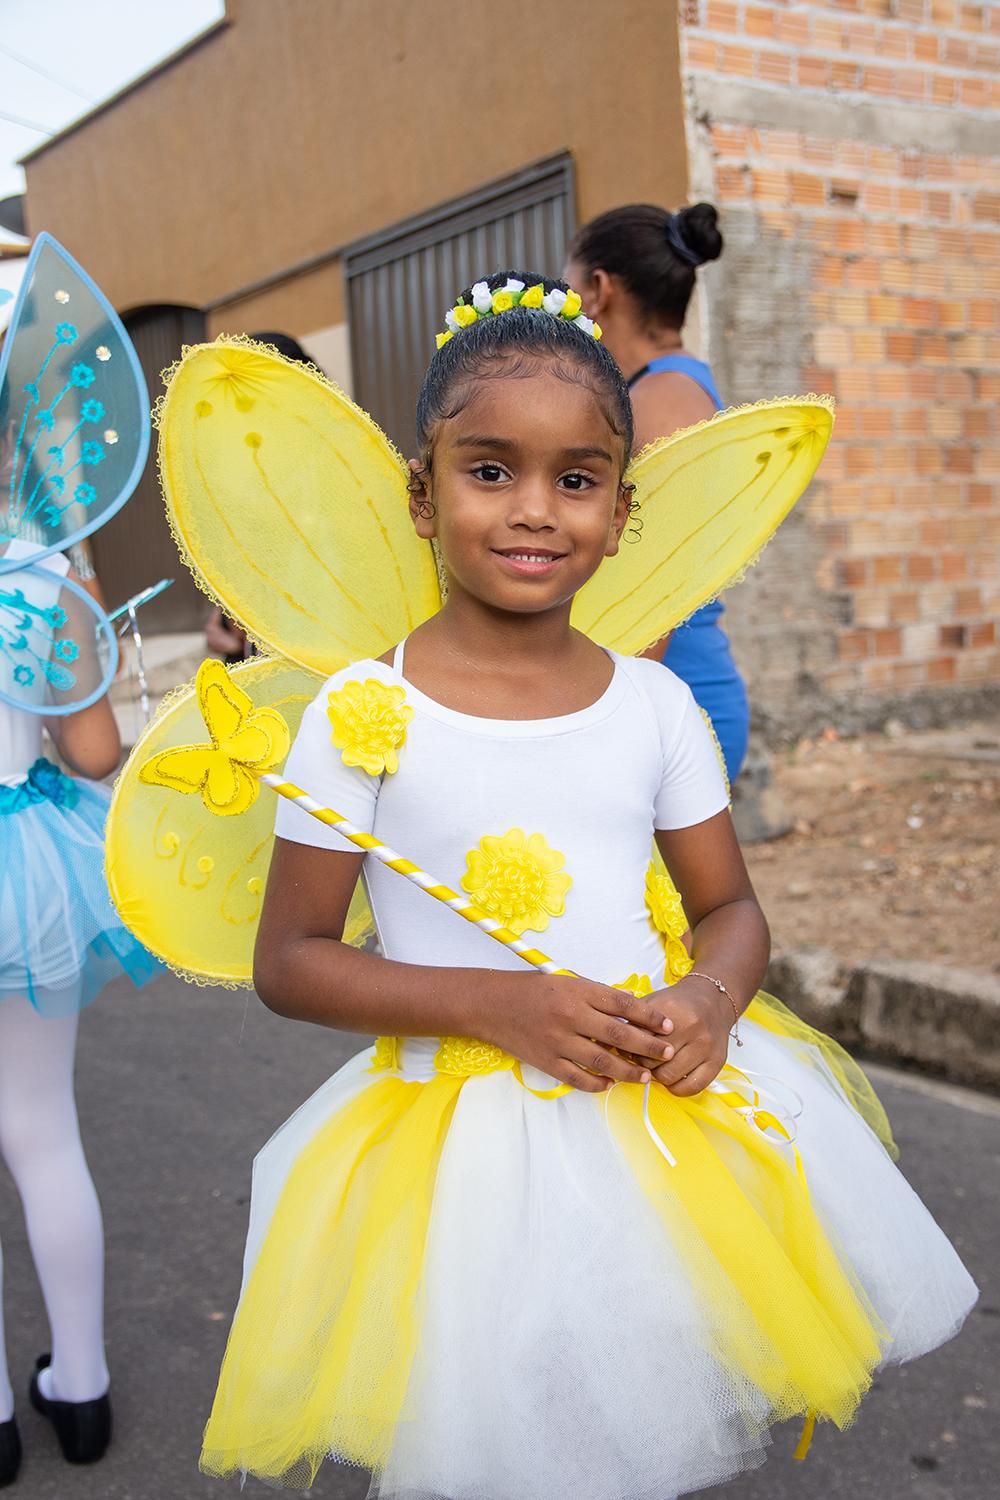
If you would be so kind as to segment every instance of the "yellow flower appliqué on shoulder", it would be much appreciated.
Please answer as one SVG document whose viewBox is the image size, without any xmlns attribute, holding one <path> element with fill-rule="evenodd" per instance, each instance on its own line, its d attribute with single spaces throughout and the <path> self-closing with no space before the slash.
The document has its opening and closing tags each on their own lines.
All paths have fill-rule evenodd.
<svg viewBox="0 0 1000 1500">
<path fill-rule="evenodd" d="M 370 677 L 365 681 L 350 680 L 339 690 L 329 693 L 327 713 L 332 729 L 332 743 L 339 748 L 345 765 L 359 767 L 372 776 L 395 773 L 398 768 L 398 751 L 405 741 L 408 726 L 414 711 L 405 701 L 405 688 Z"/>
<path fill-rule="evenodd" d="M 527 930 L 544 931 L 548 926 L 550 917 L 563 915 L 566 895 L 573 879 L 562 871 L 566 856 L 551 848 L 541 833 L 526 835 L 521 828 L 512 828 L 503 836 L 485 835 L 477 848 L 467 853 L 467 871 L 461 882 L 462 887 L 484 911 L 519 936 Z"/>
</svg>

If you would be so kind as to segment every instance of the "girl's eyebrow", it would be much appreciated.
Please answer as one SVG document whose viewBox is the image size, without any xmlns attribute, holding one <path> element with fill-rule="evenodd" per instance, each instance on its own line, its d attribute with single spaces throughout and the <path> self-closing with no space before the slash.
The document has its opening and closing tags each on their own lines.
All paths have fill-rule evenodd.
<svg viewBox="0 0 1000 1500">
<path fill-rule="evenodd" d="M 515 449 L 517 445 L 514 440 L 495 436 L 468 435 L 470 436 L 460 437 L 456 440 L 455 447 L 481 447 L 498 448 L 507 451 Z"/>
<path fill-rule="evenodd" d="M 562 450 L 562 457 L 571 460 L 579 461 L 588 458 L 600 458 L 606 460 L 610 465 L 613 461 L 611 454 L 605 450 L 598 447 L 576 447 Z"/>
<path fill-rule="evenodd" d="M 497 436 L 470 435 L 456 438 L 455 447 L 491 448 L 506 451 L 515 451 L 518 445 L 514 440 Z M 596 447 L 584 446 L 561 449 L 559 453 L 560 458 L 565 461 L 580 461 L 590 458 L 604 459 L 609 465 L 613 462 L 612 455 L 606 450 Z"/>
</svg>

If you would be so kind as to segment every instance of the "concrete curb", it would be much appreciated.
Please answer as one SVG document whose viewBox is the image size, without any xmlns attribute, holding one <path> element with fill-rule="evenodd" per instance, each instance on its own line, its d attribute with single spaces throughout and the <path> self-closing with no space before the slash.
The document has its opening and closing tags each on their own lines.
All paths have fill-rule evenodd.
<svg viewBox="0 0 1000 1500">
<path fill-rule="evenodd" d="M 1000 976 L 945 967 L 919 961 L 875 960 L 854 966 L 841 962 L 831 951 L 816 947 L 773 954 L 765 986 L 811 1024 L 831 1034 L 850 1049 L 912 1065 L 950 1080 L 1000 1092 Z"/>
</svg>

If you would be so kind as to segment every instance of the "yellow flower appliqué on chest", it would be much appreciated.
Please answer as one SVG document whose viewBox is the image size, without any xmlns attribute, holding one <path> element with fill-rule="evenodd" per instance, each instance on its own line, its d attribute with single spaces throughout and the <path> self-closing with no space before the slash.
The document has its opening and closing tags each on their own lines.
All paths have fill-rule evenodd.
<svg viewBox="0 0 1000 1500">
<path fill-rule="evenodd" d="M 329 693 L 327 713 L 332 729 L 332 744 L 340 749 L 344 765 L 360 767 L 372 776 L 395 773 L 398 768 L 398 751 L 405 741 L 408 726 L 414 711 L 405 701 L 405 689 L 376 678 L 369 678 L 363 681 L 350 680 L 339 690 Z"/>
<path fill-rule="evenodd" d="M 503 836 L 485 835 L 477 848 L 467 853 L 467 871 L 461 882 L 462 887 L 484 911 L 519 936 L 527 930 L 544 931 L 548 926 L 550 917 L 563 915 L 565 898 L 573 879 L 562 871 L 566 856 L 550 847 L 541 833 L 526 834 L 521 828 L 512 828 Z"/>
</svg>

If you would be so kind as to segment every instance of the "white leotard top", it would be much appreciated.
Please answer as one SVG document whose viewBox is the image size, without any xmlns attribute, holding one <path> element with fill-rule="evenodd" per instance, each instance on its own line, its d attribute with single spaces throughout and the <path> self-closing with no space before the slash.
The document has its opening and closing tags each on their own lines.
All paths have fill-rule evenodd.
<svg viewBox="0 0 1000 1500">
<path fill-rule="evenodd" d="M 523 890 L 531 923 L 520 935 L 567 967 L 601 982 L 619 983 L 635 972 L 662 983 L 663 947 L 643 899 L 654 830 L 692 826 L 724 811 L 729 800 L 714 744 L 688 687 L 657 662 L 613 655 L 613 679 L 597 701 L 580 711 L 554 718 L 509 721 L 474 717 L 444 706 L 417 690 L 403 675 L 403 648 L 398 648 L 393 666 L 367 659 L 331 676 L 307 711 L 287 762 L 286 777 L 450 886 L 489 909 L 491 901 L 503 908 Z M 522 961 L 368 855 L 363 872 L 383 951 L 388 958 L 430 965 L 519 968 Z M 373 775 L 344 761 L 344 752 L 333 744 L 327 699 L 347 684 L 371 682 L 401 688 L 412 711 L 394 774 Z M 291 803 L 280 802 L 275 829 L 281 838 L 335 850 L 352 850 L 344 840 Z"/>
</svg>

